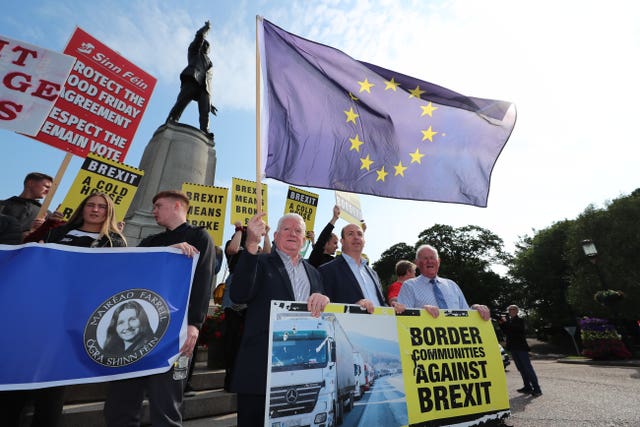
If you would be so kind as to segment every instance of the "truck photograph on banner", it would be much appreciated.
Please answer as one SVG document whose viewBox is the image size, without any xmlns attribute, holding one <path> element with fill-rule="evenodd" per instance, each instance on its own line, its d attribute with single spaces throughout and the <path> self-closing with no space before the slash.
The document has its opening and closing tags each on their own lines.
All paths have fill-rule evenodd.
<svg viewBox="0 0 640 427">
<path fill-rule="evenodd" d="M 505 376 L 497 340 L 490 322 L 484 322 L 474 310 L 442 310 L 442 315 L 435 319 L 424 310 L 408 310 L 397 316 L 391 308 L 377 307 L 372 315 L 354 305 L 329 304 L 318 318 L 308 313 L 306 303 L 272 301 L 270 324 L 270 348 L 269 352 L 265 425 L 273 427 L 304 426 L 443 426 L 447 425 L 464 426 L 480 425 L 490 420 L 504 418 L 509 415 L 509 403 Z"/>
</svg>

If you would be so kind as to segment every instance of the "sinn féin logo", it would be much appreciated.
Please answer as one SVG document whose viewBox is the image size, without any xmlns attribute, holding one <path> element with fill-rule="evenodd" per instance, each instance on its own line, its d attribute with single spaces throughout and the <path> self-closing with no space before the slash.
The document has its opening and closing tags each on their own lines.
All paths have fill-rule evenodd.
<svg viewBox="0 0 640 427">
<path fill-rule="evenodd" d="M 143 358 L 153 350 L 167 330 L 170 320 L 170 312 L 167 302 L 159 295 L 149 290 L 143 289 L 132 289 L 117 293 L 102 303 L 90 316 L 84 330 L 84 347 L 89 356 L 96 362 L 102 365 L 110 367 L 119 367 L 129 365 Z"/>
</svg>

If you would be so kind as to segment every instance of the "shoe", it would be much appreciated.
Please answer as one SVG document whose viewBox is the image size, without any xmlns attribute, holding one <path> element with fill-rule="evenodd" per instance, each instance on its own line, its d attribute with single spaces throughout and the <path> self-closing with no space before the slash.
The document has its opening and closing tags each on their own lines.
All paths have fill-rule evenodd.
<svg viewBox="0 0 640 427">
<path fill-rule="evenodd" d="M 542 395 L 542 392 L 540 391 L 533 391 L 531 394 L 532 397 L 538 397 Z"/>
<path fill-rule="evenodd" d="M 187 384 L 184 390 L 183 395 L 185 397 L 192 397 L 196 395 L 196 393 L 195 391 L 190 384 Z"/>
<path fill-rule="evenodd" d="M 532 389 L 528 387 L 525 387 L 515 390 L 520 393 L 526 394 L 530 394 L 532 393 Z"/>
</svg>

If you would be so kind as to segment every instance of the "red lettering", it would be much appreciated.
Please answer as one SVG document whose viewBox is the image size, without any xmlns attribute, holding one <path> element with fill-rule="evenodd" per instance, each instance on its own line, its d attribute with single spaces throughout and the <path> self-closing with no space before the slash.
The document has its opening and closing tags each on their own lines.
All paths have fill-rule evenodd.
<svg viewBox="0 0 640 427">
<path fill-rule="evenodd" d="M 3 80 L 4 85 L 9 89 L 16 90 L 22 92 L 26 92 L 27 88 L 30 88 L 31 76 L 23 73 L 17 72 L 13 72 L 6 74 Z M 16 85 L 14 85 L 14 77 L 22 78 L 27 81 L 20 82 Z"/>
<path fill-rule="evenodd" d="M 40 97 L 46 100 L 55 100 L 60 90 L 60 85 L 56 83 L 45 80 L 40 80 L 40 84 L 34 92 L 32 92 L 32 96 Z"/>
<path fill-rule="evenodd" d="M 28 49 L 24 47 L 20 46 L 17 46 L 12 49 L 15 52 L 20 52 L 20 55 L 17 60 L 13 61 L 14 64 L 21 66 L 25 66 L 25 61 L 28 55 L 32 56 L 33 58 L 37 58 L 38 56 L 37 51 Z"/>
<path fill-rule="evenodd" d="M 11 101 L 0 101 L 0 120 L 13 120 L 17 118 L 17 113 L 22 112 L 23 106 L 15 103 Z"/>
</svg>

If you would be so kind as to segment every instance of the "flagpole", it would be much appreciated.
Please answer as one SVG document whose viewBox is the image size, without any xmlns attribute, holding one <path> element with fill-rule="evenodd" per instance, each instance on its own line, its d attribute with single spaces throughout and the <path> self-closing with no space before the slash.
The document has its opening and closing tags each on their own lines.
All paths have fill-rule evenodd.
<svg viewBox="0 0 640 427">
<path fill-rule="evenodd" d="M 67 152 L 55 176 L 50 189 L 46 198 L 43 202 L 39 211 L 36 218 L 42 218 L 46 216 L 48 209 L 53 198 L 60 183 L 73 156 L 71 153 Z"/>
<path fill-rule="evenodd" d="M 257 205 L 256 207 L 257 213 L 261 213 L 262 200 L 261 173 L 261 142 L 260 138 L 261 128 L 260 129 L 261 123 L 260 119 L 261 113 L 260 82 L 261 74 L 261 70 L 259 46 L 259 23 L 263 18 L 256 14 L 256 96 L 256 196 L 257 194 L 256 201 Z"/>
</svg>

